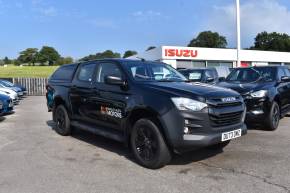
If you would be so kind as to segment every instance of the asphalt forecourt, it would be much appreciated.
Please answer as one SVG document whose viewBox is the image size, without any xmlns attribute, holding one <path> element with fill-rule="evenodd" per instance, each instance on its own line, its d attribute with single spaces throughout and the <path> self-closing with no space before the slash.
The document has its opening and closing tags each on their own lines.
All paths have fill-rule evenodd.
<svg viewBox="0 0 290 193">
<path fill-rule="evenodd" d="M 187 153 L 181 156 L 175 156 L 170 164 L 159 170 L 150 170 L 137 165 L 130 152 L 120 143 L 79 130 L 69 137 L 63 137 L 57 134 L 52 128 L 51 113 L 47 112 L 45 97 L 27 97 L 16 109 L 17 113 L 6 116 L 0 117 L 0 192 L 6 193 L 59 192 L 67 193 L 76 192 L 209 192 L 276 192 L 290 192 L 290 117 L 283 118 L 277 131 L 266 131 L 259 129 L 250 129 L 247 135 L 232 141 L 222 152 L 204 149 Z"/>
</svg>

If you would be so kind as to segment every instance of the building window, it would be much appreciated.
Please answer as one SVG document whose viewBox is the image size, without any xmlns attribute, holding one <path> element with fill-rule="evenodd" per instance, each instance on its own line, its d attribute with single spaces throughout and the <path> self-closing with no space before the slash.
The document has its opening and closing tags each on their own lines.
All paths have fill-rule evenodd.
<svg viewBox="0 0 290 193">
<path fill-rule="evenodd" d="M 232 68 L 233 66 L 233 62 L 229 62 L 217 61 L 208 61 L 207 63 L 207 67 L 219 67 L 220 66 Z"/>
<path fill-rule="evenodd" d="M 283 63 L 275 62 L 269 62 L 268 64 L 271 66 L 281 66 L 282 64 Z"/>
<path fill-rule="evenodd" d="M 177 69 L 181 69 L 186 68 L 184 69 L 199 68 L 204 68 L 206 66 L 206 62 L 204 61 L 198 61 L 182 60 L 177 60 L 177 64 L 176 62 Z"/>
<path fill-rule="evenodd" d="M 290 70 L 290 63 L 284 63 L 284 65 L 288 67 Z"/>
<path fill-rule="evenodd" d="M 192 61 L 192 63 L 193 67 L 198 68 L 202 68 L 206 67 L 206 62 L 204 61 Z"/>
</svg>

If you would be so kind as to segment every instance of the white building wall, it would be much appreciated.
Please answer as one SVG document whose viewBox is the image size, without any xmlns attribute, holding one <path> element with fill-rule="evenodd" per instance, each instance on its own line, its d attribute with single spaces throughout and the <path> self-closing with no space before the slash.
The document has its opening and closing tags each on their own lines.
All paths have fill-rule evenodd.
<svg viewBox="0 0 290 193">
<path fill-rule="evenodd" d="M 290 53 L 288 52 L 281 52 L 265 51 L 247 50 L 241 50 L 241 54 L 240 56 L 243 62 L 244 61 L 263 62 L 276 62 L 285 63 L 290 62 Z"/>
<path fill-rule="evenodd" d="M 234 67 L 236 67 L 236 62 L 237 58 L 236 49 L 207 48 L 193 47 L 187 47 L 167 46 L 163 46 L 139 54 L 135 56 L 130 57 L 130 59 L 137 59 L 143 58 L 146 60 L 158 61 L 162 61 L 171 65 L 176 68 L 177 64 L 176 60 L 206 61 L 216 61 L 233 62 Z M 266 65 L 270 62 L 285 63 L 290 63 L 290 53 L 288 52 L 259 51 L 253 50 L 241 50 L 240 55 L 241 61 L 250 62 L 254 65 Z"/>
<path fill-rule="evenodd" d="M 214 49 L 210 48 L 186 47 L 164 46 L 162 46 L 162 56 L 161 54 L 162 59 L 166 59 L 185 60 L 204 60 L 223 61 L 235 61 L 236 59 L 236 50 L 232 49 Z M 166 56 L 166 50 L 171 50 L 171 49 L 180 51 L 181 50 L 197 51 L 197 55 L 196 57 L 172 56 Z"/>
<path fill-rule="evenodd" d="M 177 68 L 177 60 L 169 60 L 163 59 L 160 61 L 170 65 L 174 68 Z"/>
</svg>

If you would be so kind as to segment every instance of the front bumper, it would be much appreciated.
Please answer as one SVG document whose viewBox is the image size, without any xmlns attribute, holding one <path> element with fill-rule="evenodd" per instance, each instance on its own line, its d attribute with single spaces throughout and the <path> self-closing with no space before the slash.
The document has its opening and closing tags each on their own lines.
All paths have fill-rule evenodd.
<svg viewBox="0 0 290 193">
<path fill-rule="evenodd" d="M 5 103 L 5 105 L 4 103 L 1 110 L 0 108 L 0 115 L 9 113 L 13 111 L 13 105 L 10 104 L 9 106 L 9 103 Z"/>
<path fill-rule="evenodd" d="M 183 135 L 183 140 L 175 149 L 179 152 L 192 150 L 194 146 L 194 148 L 198 148 L 205 147 L 216 144 L 221 143 L 222 134 L 223 132 L 227 132 L 239 129 L 243 130 L 242 131 L 242 135 L 246 135 L 247 133 L 247 128 L 245 124 L 237 124 L 239 125 L 229 127 L 227 128 L 219 128 L 224 131 L 222 132 L 213 133 L 209 134 L 199 134 L 187 135 Z"/>
<path fill-rule="evenodd" d="M 210 117 L 210 110 L 206 108 L 201 112 L 181 112 L 177 110 L 172 110 L 163 115 L 160 119 L 163 126 L 166 137 L 168 143 L 174 151 L 180 153 L 197 149 L 220 143 L 222 138 L 222 133 L 240 129 L 242 130 L 242 135 L 245 135 L 247 133 L 247 129 L 246 125 L 242 122 L 242 116 L 245 116 L 244 105 L 239 107 L 242 111 L 241 120 L 237 123 L 223 126 L 219 126 L 213 125 L 212 121 Z M 186 134 L 184 128 L 189 126 L 190 132 Z M 232 107 L 224 108 L 224 112 L 228 112 Z"/>
<path fill-rule="evenodd" d="M 268 117 L 271 107 L 272 104 L 268 97 L 264 97 L 262 98 L 245 98 L 245 102 L 247 109 L 246 119 L 246 123 L 257 123 L 264 122 L 264 120 Z"/>
<path fill-rule="evenodd" d="M 18 97 L 23 97 L 24 93 L 21 91 L 19 92 L 17 92 Z"/>
</svg>

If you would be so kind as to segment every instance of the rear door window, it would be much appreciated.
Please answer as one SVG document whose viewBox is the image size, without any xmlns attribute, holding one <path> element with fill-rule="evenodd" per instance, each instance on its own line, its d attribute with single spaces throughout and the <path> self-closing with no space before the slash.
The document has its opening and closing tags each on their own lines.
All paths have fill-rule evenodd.
<svg viewBox="0 0 290 193">
<path fill-rule="evenodd" d="M 68 81 L 72 80 L 73 76 L 74 73 L 77 67 L 77 65 L 75 64 L 73 65 L 69 65 L 63 66 L 57 69 L 53 75 L 51 76 L 51 80 L 63 80 Z"/>
</svg>

